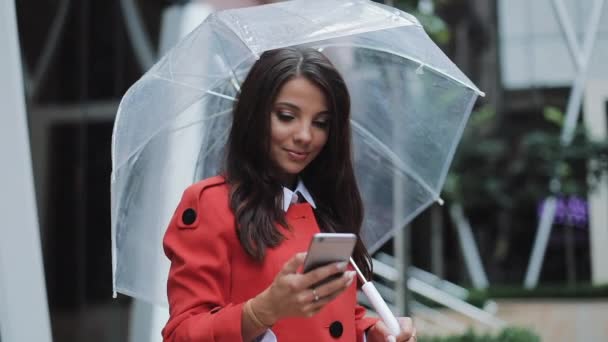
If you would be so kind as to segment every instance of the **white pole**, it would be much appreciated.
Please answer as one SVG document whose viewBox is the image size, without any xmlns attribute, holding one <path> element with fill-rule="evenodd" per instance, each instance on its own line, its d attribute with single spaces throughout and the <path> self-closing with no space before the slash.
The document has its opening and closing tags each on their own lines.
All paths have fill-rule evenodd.
<svg viewBox="0 0 608 342">
<path fill-rule="evenodd" d="M 593 50 L 596 42 L 605 0 L 595 0 L 591 13 L 591 17 L 589 23 L 589 29 L 586 34 L 582 49 L 582 54 L 581 56 L 582 62 L 578 71 L 578 74 L 574 81 L 569 98 L 566 114 L 566 121 L 563 128 L 561 139 L 563 145 L 569 145 L 573 139 L 580 112 L 585 83 L 587 79 L 589 66 Z"/>
<path fill-rule="evenodd" d="M 457 203 L 450 206 L 450 215 L 456 227 L 461 248 L 467 268 L 471 278 L 474 288 L 481 289 L 485 289 L 489 287 L 489 282 L 486 274 L 484 270 L 480 255 L 474 238 L 470 224 L 464 214 L 464 210 L 460 204 Z"/>
<path fill-rule="evenodd" d="M 553 0 L 552 4 L 558 18 L 559 23 L 565 38 L 567 42 L 567 46 L 573 60 L 575 64 L 575 69 L 580 69 L 582 65 L 583 60 L 577 38 L 576 37 L 576 33 L 572 25 L 572 22 L 569 15 L 563 0 Z"/>
<path fill-rule="evenodd" d="M 0 57 L 0 121 L 0 158 L 3 162 L 0 172 L 0 216 L 2 220 L 0 227 L 0 340 L 7 342 L 31 341 L 48 342 L 52 341 L 45 285 L 37 211 L 35 197 L 27 119 L 25 107 L 21 62 L 14 1 L 0 1 L 0 46 L 2 50 Z"/>
<path fill-rule="evenodd" d="M 146 71 L 156 63 L 158 57 L 155 53 L 148 35 L 145 30 L 137 5 L 133 0 L 120 0 L 121 11 L 125 20 L 125 26 L 130 40 L 140 67 L 144 71 Z"/>
<path fill-rule="evenodd" d="M 604 172 L 594 190 L 588 194 L 589 235 L 589 239 L 591 262 L 591 280 L 594 285 L 608 284 L 608 249 L 605 247 L 608 246 L 608 172 Z M 586 128 L 590 138 L 599 140 L 608 138 L 608 109 L 606 105 L 608 102 L 608 82 L 604 80 L 596 80 L 598 81 L 588 82 L 585 98 L 584 109 L 584 119 Z M 589 163 L 590 167 L 597 163 L 597 160 L 591 160 Z"/>
<path fill-rule="evenodd" d="M 544 256 L 551 229 L 551 226 L 555 215 L 556 207 L 556 197 L 550 197 L 545 201 L 541 215 L 541 218 L 536 236 L 530 261 L 524 282 L 525 288 L 533 288 L 537 285 Z"/>
</svg>

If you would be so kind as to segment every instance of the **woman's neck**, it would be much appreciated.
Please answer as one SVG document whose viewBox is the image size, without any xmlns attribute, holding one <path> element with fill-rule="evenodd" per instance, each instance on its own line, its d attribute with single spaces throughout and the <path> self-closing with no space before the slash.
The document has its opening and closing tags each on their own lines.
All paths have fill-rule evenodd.
<svg viewBox="0 0 608 342">
<path fill-rule="evenodd" d="M 285 187 L 293 191 L 294 191 L 297 186 L 298 182 L 298 176 L 296 175 L 283 175 L 283 177 L 281 177 L 281 184 Z"/>
</svg>

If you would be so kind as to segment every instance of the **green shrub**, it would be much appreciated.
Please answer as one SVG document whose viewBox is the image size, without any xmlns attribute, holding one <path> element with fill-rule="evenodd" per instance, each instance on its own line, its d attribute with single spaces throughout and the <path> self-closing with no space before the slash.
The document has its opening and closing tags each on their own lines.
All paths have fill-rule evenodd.
<svg viewBox="0 0 608 342">
<path fill-rule="evenodd" d="M 542 286 L 532 289 L 526 289 L 520 286 L 493 286 L 485 290 L 479 290 L 471 289 L 467 298 L 467 302 L 478 307 L 483 307 L 487 299 L 503 299 L 507 298 L 512 299 L 530 298 L 539 299 L 543 298 L 560 299 L 573 299 L 596 298 L 608 298 L 608 285 L 579 284 L 575 286 L 559 285 L 548 285 Z"/>
<path fill-rule="evenodd" d="M 540 342 L 541 338 L 530 330 L 516 327 L 509 327 L 504 329 L 496 335 L 486 334 L 478 334 L 471 330 L 461 335 L 456 335 L 441 337 L 430 337 L 420 336 L 418 342 Z"/>
</svg>

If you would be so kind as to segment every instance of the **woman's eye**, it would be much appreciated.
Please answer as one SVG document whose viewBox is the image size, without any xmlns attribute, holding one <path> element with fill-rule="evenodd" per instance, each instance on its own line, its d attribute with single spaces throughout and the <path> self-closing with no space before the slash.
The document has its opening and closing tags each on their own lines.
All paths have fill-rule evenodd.
<svg viewBox="0 0 608 342">
<path fill-rule="evenodd" d="M 319 127 L 320 128 L 324 128 L 322 129 L 328 128 L 329 124 L 330 123 L 326 120 L 322 121 L 314 121 L 315 126 Z"/>
<path fill-rule="evenodd" d="M 292 120 L 295 118 L 291 114 L 286 112 L 278 111 L 277 113 L 276 111 L 277 118 L 282 121 L 287 122 Z"/>
</svg>

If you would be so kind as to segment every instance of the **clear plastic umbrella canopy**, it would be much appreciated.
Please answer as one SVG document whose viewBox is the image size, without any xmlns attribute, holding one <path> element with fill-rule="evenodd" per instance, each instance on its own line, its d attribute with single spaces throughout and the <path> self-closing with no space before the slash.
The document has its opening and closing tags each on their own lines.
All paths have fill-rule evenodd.
<svg viewBox="0 0 608 342">
<path fill-rule="evenodd" d="M 476 98 L 482 94 L 430 39 L 414 16 L 370 1 L 348 1 L 342 0 L 296 1 L 219 12 L 211 15 L 196 29 L 177 45 L 128 90 L 121 102 L 115 122 L 112 150 L 112 223 L 114 286 L 116 291 L 155 303 L 166 303 L 166 281 L 169 265 L 162 252 L 162 237 L 184 189 L 189 185 L 219 172 L 231 121 L 231 111 L 241 83 L 252 65 L 263 51 L 290 46 L 304 46 L 318 49 L 331 59 L 346 80 L 352 99 L 352 128 L 356 174 L 365 205 L 365 217 L 361 238 L 372 253 L 389 239 L 393 231 L 402 227 L 433 202 L 437 201 L 456 147 Z"/>
</svg>

